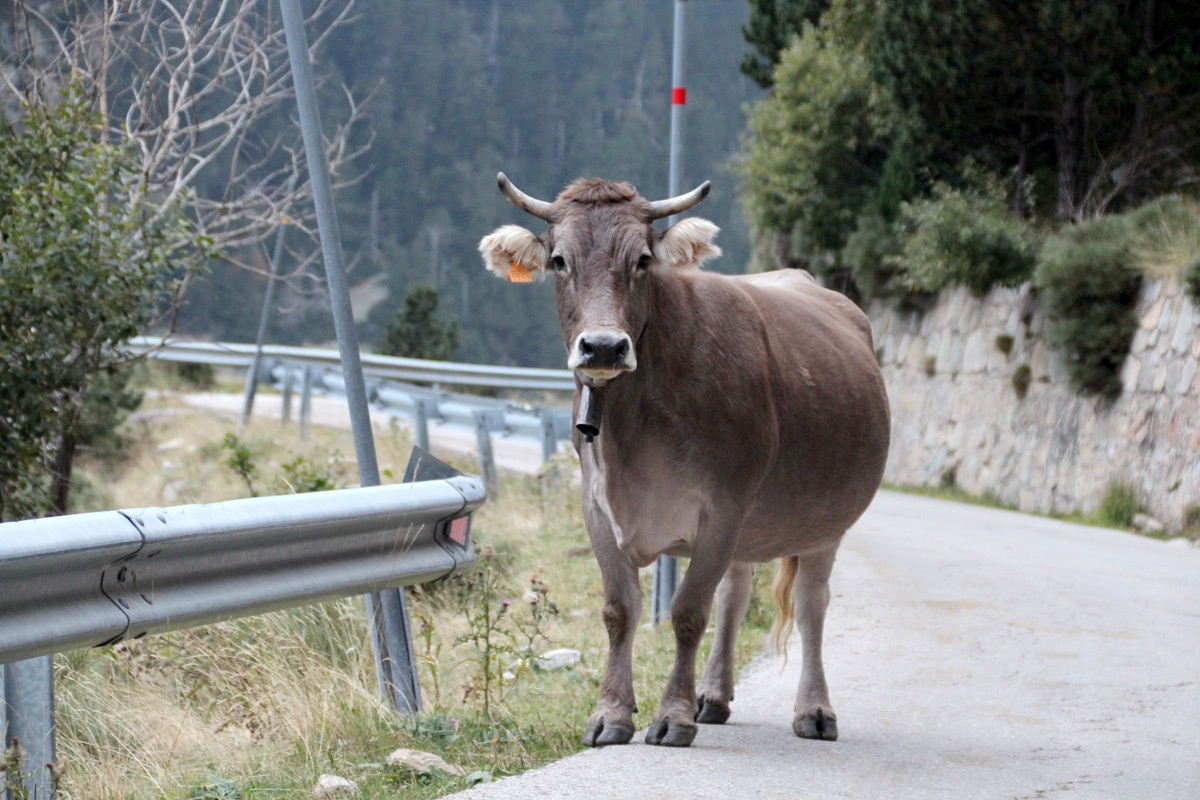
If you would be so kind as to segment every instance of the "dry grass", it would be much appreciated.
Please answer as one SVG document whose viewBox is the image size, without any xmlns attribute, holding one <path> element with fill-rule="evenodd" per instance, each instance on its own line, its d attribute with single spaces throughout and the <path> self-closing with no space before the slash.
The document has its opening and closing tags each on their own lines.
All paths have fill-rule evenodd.
<svg viewBox="0 0 1200 800">
<path fill-rule="evenodd" d="M 1200 207 L 1194 199 L 1168 196 L 1150 202 L 1133 213 L 1137 228 L 1133 244 L 1133 255 L 1136 267 L 1150 278 L 1170 278 L 1182 282 L 1187 269 L 1200 258 Z"/>
<path fill-rule="evenodd" d="M 58 658 L 59 753 L 67 765 L 64 796 L 91 800 L 157 798 L 284 798 L 308 796 L 320 773 L 336 773 L 359 782 L 363 798 L 434 797 L 467 785 L 456 775 L 419 776 L 380 765 L 397 746 L 432 751 L 470 771 L 483 770 L 496 777 L 536 766 L 578 750 L 583 724 L 594 703 L 606 657 L 606 638 L 600 618 L 601 580 L 584 531 L 571 457 L 563 456 L 541 478 L 503 477 L 500 496 L 478 512 L 473 530 L 477 546 L 494 550 L 492 562 L 516 619 L 528 624 L 532 608 L 522 600 L 533 576 L 546 583 L 559 612 L 547 620 L 536 651 L 569 646 L 582 652 L 582 664 L 567 670 L 515 669 L 518 678 L 498 686 L 502 700 L 485 715 L 479 698 L 479 651 L 456 640 L 469 629 L 464 612 L 479 595 L 454 582 L 409 593 L 426 712 L 416 719 L 402 719 L 377 700 L 373 661 L 360 597 L 158 636 L 111 648 L 62 654 Z M 133 433 L 137 444 L 125 465 L 82 465 L 91 483 L 117 507 L 179 504 L 247 496 L 247 488 L 225 465 L 219 442 L 235 421 L 189 409 L 167 395 L 149 402 Z M 356 480 L 349 432 L 314 429 L 312 443 L 301 445 L 294 429 L 267 422 L 251 427 L 242 437 L 254 453 L 264 492 L 273 490 L 269 477 L 296 455 L 329 468 L 344 484 Z M 670 631 L 640 629 L 635 654 L 635 682 L 643 725 L 651 718 L 674 652 Z M 762 570 L 739 651 L 743 662 L 759 649 L 769 620 L 768 570 Z M 401 477 L 411 444 L 405 430 L 395 427 L 376 431 L 379 460 L 387 482 Z M 647 599 L 651 574 L 642 576 Z"/>
</svg>

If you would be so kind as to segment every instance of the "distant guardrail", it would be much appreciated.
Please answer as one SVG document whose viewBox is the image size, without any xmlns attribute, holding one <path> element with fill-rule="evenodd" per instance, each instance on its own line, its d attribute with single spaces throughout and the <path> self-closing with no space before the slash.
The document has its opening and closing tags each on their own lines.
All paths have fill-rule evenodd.
<svg viewBox="0 0 1200 800">
<path fill-rule="evenodd" d="M 575 381 L 571 371 L 464 364 L 363 354 L 362 358 L 371 403 L 385 411 L 402 413 L 412 419 L 417 446 L 429 450 L 428 422 L 452 423 L 475 431 L 483 478 L 491 494 L 498 488 L 490 434 L 520 435 L 540 442 L 544 462 L 556 452 L 560 441 L 569 440 L 573 429 L 569 408 L 546 405 L 534 406 L 472 395 L 451 393 L 429 386 L 417 386 L 402 381 L 470 385 L 519 390 L 574 391 Z M 282 391 L 281 421 L 289 422 L 296 379 L 302 377 L 300 420 L 302 436 L 306 435 L 313 391 L 345 395 L 338 350 L 265 345 L 258 381 L 278 385 Z M 129 351 L 168 361 L 251 368 L 254 360 L 254 344 L 165 341 L 161 338 L 139 337 L 128 342 Z"/>
<path fill-rule="evenodd" d="M 364 375 L 393 380 L 531 390 L 574 391 L 575 383 L 572 371 L 564 370 L 496 366 L 361 354 Z M 188 342 L 149 337 L 139 337 L 129 341 L 126 348 L 141 355 L 153 351 L 156 358 L 167 360 L 245 367 L 251 365 L 256 347 L 251 344 Z M 264 345 L 263 357 L 284 360 L 292 363 L 336 367 L 340 366 L 340 358 L 336 349 L 307 348 L 273 345 Z"/>
</svg>

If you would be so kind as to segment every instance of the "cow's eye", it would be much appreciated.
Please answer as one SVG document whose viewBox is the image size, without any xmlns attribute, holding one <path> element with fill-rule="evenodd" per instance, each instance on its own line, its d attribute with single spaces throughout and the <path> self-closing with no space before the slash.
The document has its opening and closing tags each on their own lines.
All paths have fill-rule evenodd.
<svg viewBox="0 0 1200 800">
<path fill-rule="evenodd" d="M 556 254 L 551 257 L 551 262 L 556 272 L 562 273 L 566 271 L 567 267 L 565 260 L 561 255 Z"/>
<path fill-rule="evenodd" d="M 649 267 L 653 260 L 652 255 L 648 253 L 641 255 L 638 261 L 636 267 L 638 271 L 644 271 Z"/>
</svg>

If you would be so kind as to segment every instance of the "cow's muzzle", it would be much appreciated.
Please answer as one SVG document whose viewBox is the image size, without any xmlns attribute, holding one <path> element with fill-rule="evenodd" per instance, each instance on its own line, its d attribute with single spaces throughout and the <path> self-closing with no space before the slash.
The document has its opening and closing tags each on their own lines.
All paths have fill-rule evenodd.
<svg viewBox="0 0 1200 800">
<path fill-rule="evenodd" d="M 635 370 L 637 365 L 632 338 L 623 332 L 587 331 L 577 337 L 568 360 L 568 368 L 577 369 L 590 378 L 601 380 L 611 379 L 622 372 Z"/>
</svg>

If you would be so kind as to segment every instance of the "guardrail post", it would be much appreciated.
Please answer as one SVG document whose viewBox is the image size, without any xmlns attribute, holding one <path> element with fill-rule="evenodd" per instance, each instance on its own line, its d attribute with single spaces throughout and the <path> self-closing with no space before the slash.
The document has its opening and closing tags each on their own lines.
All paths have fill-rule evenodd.
<svg viewBox="0 0 1200 800">
<path fill-rule="evenodd" d="M 498 482 L 490 434 L 491 422 L 488 411 L 473 411 L 481 470 L 481 474 L 490 497 L 494 497 L 498 492 Z"/>
<path fill-rule="evenodd" d="M 311 434 L 311 407 L 313 383 L 313 367 L 305 364 L 303 372 L 300 411 L 300 421 L 299 425 L 300 439 L 305 442 L 309 441 Z"/>
<path fill-rule="evenodd" d="M 43 656 L 0 666 L 0 730 L 3 734 L 3 744 L 0 751 L 10 748 L 14 739 L 18 740 L 23 754 L 19 769 L 25 777 L 24 786 L 29 800 L 52 800 L 52 785 L 51 766 L 56 761 L 55 752 L 53 709 L 53 671 L 52 656 Z M 0 798 L 12 800 L 4 790 L 4 783 L 0 781 Z"/>
<path fill-rule="evenodd" d="M 549 461 L 556 453 L 558 440 L 553 409 L 542 407 L 539 412 L 541 428 L 543 463 Z"/>
<path fill-rule="evenodd" d="M 414 428 L 415 444 L 423 450 L 430 451 L 428 428 L 428 410 L 427 400 L 423 398 L 416 398 L 414 406 Z"/>
<path fill-rule="evenodd" d="M 285 425 L 290 421 L 291 415 L 291 408 L 295 373 L 295 369 L 290 365 L 285 365 L 285 371 L 282 383 L 281 408 L 281 425 Z"/>
</svg>

